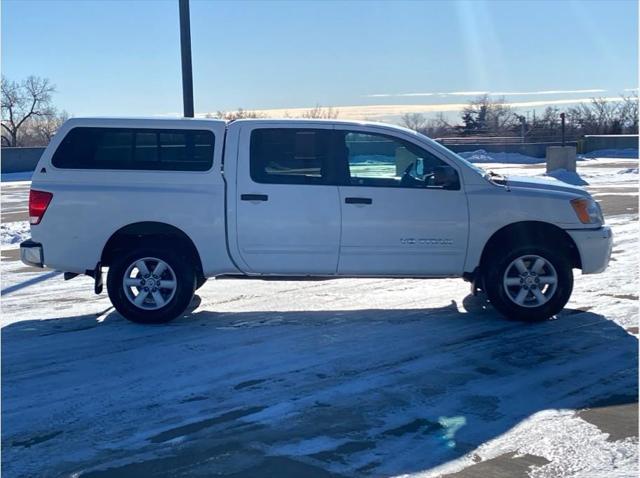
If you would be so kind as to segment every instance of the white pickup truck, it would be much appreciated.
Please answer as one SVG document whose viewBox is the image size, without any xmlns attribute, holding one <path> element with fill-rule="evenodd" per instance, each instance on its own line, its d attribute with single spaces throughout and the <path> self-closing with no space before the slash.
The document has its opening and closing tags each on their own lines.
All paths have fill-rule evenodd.
<svg viewBox="0 0 640 478">
<path fill-rule="evenodd" d="M 111 302 L 124 317 L 140 323 L 165 322 L 182 314 L 206 278 L 236 277 L 266 279 L 336 278 L 347 277 L 427 278 L 461 277 L 471 282 L 473 293 L 482 288 L 495 308 L 508 317 L 531 321 L 547 319 L 560 311 L 568 301 L 573 287 L 573 267 L 585 274 L 603 272 L 610 258 L 613 237 L 596 202 L 585 190 L 553 180 L 506 177 L 482 170 L 422 134 L 394 126 L 363 122 L 300 120 L 241 120 L 232 122 L 192 119 L 70 119 L 60 128 L 41 158 L 33 175 L 29 207 L 32 238 L 21 244 L 21 258 L 26 264 L 65 271 L 65 280 L 82 273 L 94 277 L 96 294 L 102 291 L 102 268 L 108 268 L 107 285 Z"/>
</svg>

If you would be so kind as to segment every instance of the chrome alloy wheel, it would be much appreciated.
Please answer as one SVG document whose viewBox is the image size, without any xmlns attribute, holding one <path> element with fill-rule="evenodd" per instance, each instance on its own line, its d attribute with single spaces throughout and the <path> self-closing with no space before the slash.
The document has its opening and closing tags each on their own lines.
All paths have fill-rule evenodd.
<svg viewBox="0 0 640 478">
<path fill-rule="evenodd" d="M 137 260 L 128 267 L 123 277 L 123 287 L 127 298 L 132 304 L 141 309 L 146 310 L 156 310 L 161 308 L 171 301 L 176 292 L 177 284 L 176 276 L 172 268 L 164 261 L 160 259 L 152 257 L 147 257 Z"/>
<path fill-rule="evenodd" d="M 503 279 L 503 286 L 507 295 L 513 302 L 519 306 L 529 308 L 541 306 L 547 303 L 555 293 L 557 288 L 558 276 L 556 271 L 552 264 L 547 260 L 537 255 L 524 255 L 514 260 L 506 269 Z"/>
</svg>

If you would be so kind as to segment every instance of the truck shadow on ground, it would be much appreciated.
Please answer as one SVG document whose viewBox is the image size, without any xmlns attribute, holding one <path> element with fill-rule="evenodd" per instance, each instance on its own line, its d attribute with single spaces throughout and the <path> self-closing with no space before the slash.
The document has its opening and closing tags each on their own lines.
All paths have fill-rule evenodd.
<svg viewBox="0 0 640 478">
<path fill-rule="evenodd" d="M 461 312 L 455 302 L 446 307 L 425 309 L 217 312 L 199 310 L 197 298 L 187 315 L 166 326 L 140 326 L 127 322 L 113 311 L 99 321 L 95 315 L 15 323 L 2 329 L 3 415 L 3 463 L 18 462 L 25 453 L 49 453 L 47 469 L 62 473 L 85 477 L 184 476 L 262 477 L 387 476 L 428 470 L 471 452 L 479 446 L 503 434 L 538 412 L 551 409 L 583 409 L 636 403 L 638 390 L 638 340 L 605 316 L 568 308 L 555 320 L 533 325 L 503 320 L 479 297 L 466 297 Z M 77 393 L 91 393 L 92 373 L 116 359 L 111 348 L 117 339 L 122 360 L 131 361 L 150 353 L 165 359 L 157 361 L 157 370 L 131 371 L 145 384 L 112 404 L 115 414 L 136 404 L 141 429 L 156 430 L 126 449 L 90 452 L 91 458 L 73 464 L 60 462 L 68 435 L 63 423 L 49 431 L 48 448 L 40 450 L 37 441 L 26 447 L 29 437 L 11 435 L 11 425 L 4 418 L 24 397 L 17 396 L 24 387 L 22 369 L 40 364 L 43 370 L 58 348 L 77 360 L 57 383 L 62 388 L 88 384 Z M 92 420 L 69 408 L 68 423 Z M 30 412 L 44 416 L 52 412 L 41 402 Z M 172 388 L 172 376 L 180 386 Z"/>
</svg>

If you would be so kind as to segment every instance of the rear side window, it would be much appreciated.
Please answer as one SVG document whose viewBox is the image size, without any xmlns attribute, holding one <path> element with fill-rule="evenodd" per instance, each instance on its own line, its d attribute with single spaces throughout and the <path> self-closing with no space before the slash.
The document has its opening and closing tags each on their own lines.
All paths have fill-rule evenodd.
<svg viewBox="0 0 640 478">
<path fill-rule="evenodd" d="M 54 154 L 52 161 L 54 166 L 59 168 L 84 169 L 160 170 L 181 171 L 205 171 L 210 169 L 213 163 L 214 139 L 213 133 L 207 130 L 106 128 L 77 127 L 73 129 L 67 134 Z"/>
<path fill-rule="evenodd" d="M 331 146 L 331 130 L 319 129 L 265 128 L 252 131 L 250 145 L 250 168 L 251 178 L 258 183 L 303 184 L 327 184 L 327 165 L 329 161 Z"/>
</svg>

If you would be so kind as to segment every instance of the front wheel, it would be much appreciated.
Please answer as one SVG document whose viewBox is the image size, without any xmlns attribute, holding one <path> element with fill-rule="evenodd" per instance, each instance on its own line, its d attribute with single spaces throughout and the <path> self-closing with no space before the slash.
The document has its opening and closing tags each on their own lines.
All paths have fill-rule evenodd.
<svg viewBox="0 0 640 478">
<path fill-rule="evenodd" d="M 196 281 L 194 268 L 189 262 L 167 250 L 141 248 L 114 260 L 109 269 L 107 283 L 109 297 L 114 307 L 126 318 L 137 323 L 157 323 L 168 322 L 183 313 L 192 299 L 194 293 Z"/>
<path fill-rule="evenodd" d="M 525 246 L 514 249 L 505 255 L 494 254 L 485 265 L 484 285 L 490 302 L 498 311 L 509 318 L 527 321 L 540 321 L 548 319 L 562 310 L 568 301 L 573 287 L 573 279 L 572 268 L 565 257 L 552 249 L 542 246 Z"/>
</svg>

